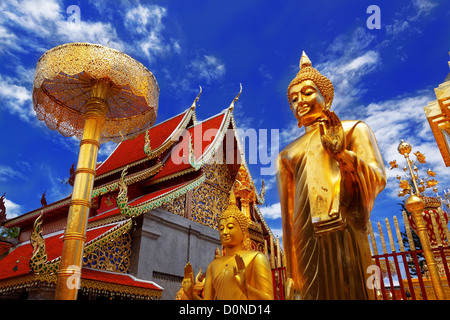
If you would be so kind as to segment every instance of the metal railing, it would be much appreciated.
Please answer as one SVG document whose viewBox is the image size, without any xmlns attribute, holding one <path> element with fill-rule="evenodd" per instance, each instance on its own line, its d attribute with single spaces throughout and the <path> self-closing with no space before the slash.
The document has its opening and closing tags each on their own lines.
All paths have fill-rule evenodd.
<svg viewBox="0 0 450 320">
<path fill-rule="evenodd" d="M 427 300 L 436 299 L 436 297 L 422 249 L 416 247 L 413 238 L 414 231 L 412 230 L 405 212 L 403 212 L 403 219 L 405 230 L 402 238 L 397 218 L 393 216 L 395 233 L 397 237 L 397 241 L 394 240 L 394 236 L 388 219 L 385 219 L 385 227 L 389 240 L 390 252 L 388 252 L 383 229 L 381 223 L 377 222 L 378 233 L 383 253 L 379 253 L 376 238 L 371 224 L 369 224 L 369 234 L 372 244 L 372 256 L 374 264 L 378 267 L 379 273 L 379 279 L 374 289 L 376 294 L 376 298 L 380 300 Z M 437 224 L 433 222 L 433 231 L 435 235 L 435 239 L 432 244 L 432 251 L 439 269 L 439 275 L 446 299 L 450 299 L 450 273 L 449 269 L 450 259 L 450 247 L 448 243 L 448 228 L 446 224 L 440 224 L 444 229 L 445 238 L 442 239 L 438 229 Z M 405 250 L 403 238 L 407 238 L 407 242 L 409 249 Z"/>
</svg>

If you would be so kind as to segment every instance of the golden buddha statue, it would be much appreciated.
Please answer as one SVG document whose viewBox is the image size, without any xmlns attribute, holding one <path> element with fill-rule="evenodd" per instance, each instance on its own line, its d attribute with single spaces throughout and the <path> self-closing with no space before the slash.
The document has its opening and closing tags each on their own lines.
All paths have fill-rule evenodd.
<svg viewBox="0 0 450 320">
<path fill-rule="evenodd" d="M 218 225 L 221 243 L 223 248 L 222 255 L 216 255 L 216 257 L 209 265 L 206 272 L 202 298 L 194 289 L 194 275 L 190 262 L 186 266 L 182 287 L 184 292 L 184 296 L 191 300 L 257 300 L 274 299 L 271 269 L 267 258 L 262 252 L 250 250 L 250 241 L 248 229 L 250 222 L 247 216 L 240 211 L 236 204 L 235 194 L 232 190 L 231 192 L 227 209 L 219 216 Z"/>
<path fill-rule="evenodd" d="M 373 299 L 373 292 L 366 287 L 367 268 L 371 263 L 371 254 L 366 229 L 376 196 L 384 189 L 386 182 L 385 169 L 375 136 L 369 126 L 361 121 L 341 121 L 335 113 L 330 110 L 334 93 L 334 89 L 331 81 L 314 68 L 304 51 L 300 61 L 300 70 L 288 87 L 288 101 L 300 127 L 305 126 L 305 133 L 281 151 L 277 159 L 277 181 L 281 206 L 283 234 L 283 246 L 286 258 L 288 293 L 291 298 L 308 299 Z"/>
</svg>

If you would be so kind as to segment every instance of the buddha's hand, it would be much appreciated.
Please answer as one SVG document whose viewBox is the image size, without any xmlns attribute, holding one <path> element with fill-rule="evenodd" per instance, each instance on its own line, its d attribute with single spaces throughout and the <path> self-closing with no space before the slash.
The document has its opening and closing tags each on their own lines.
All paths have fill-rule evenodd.
<svg viewBox="0 0 450 320">
<path fill-rule="evenodd" d="M 245 271 L 245 264 L 242 258 L 239 254 L 235 255 L 236 266 L 233 267 L 235 279 L 237 280 L 239 288 L 240 288 L 243 293 L 247 296 L 247 287 Z"/>
<path fill-rule="evenodd" d="M 345 149 L 346 145 L 345 136 L 341 121 L 336 114 L 332 111 L 328 110 L 323 110 L 327 117 L 328 118 L 324 120 L 320 120 L 319 124 L 321 139 L 322 144 L 327 153 L 335 159 L 339 161 L 342 153 Z"/>
<path fill-rule="evenodd" d="M 184 292 L 187 297 L 191 298 L 193 292 L 194 280 L 194 275 L 192 267 L 192 265 L 188 262 L 185 267 L 184 272 L 184 277 L 182 283 L 182 287 Z"/>
</svg>

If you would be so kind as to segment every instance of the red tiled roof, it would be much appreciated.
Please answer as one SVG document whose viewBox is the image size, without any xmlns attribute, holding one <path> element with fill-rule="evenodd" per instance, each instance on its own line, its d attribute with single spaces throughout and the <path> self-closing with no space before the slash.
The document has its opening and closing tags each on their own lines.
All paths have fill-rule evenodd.
<svg viewBox="0 0 450 320">
<path fill-rule="evenodd" d="M 7 252 L 8 252 L 8 251 L 12 246 L 12 244 L 8 242 L 0 241 L 0 256 Z"/>
<path fill-rule="evenodd" d="M 97 169 L 97 176 L 122 167 L 145 158 L 146 156 L 143 150 L 144 144 L 144 136 L 143 134 L 132 140 L 128 140 L 121 142 L 107 159 Z M 194 147 L 193 151 L 196 159 L 200 159 L 207 149 L 215 139 L 218 132 L 226 118 L 226 111 L 219 114 L 189 128 L 186 129 L 192 137 L 192 142 Z M 158 147 L 171 136 L 174 131 L 180 126 L 190 110 L 188 110 L 151 128 L 149 132 L 152 150 Z M 20 225 L 26 222 L 33 221 L 40 215 L 40 211 L 44 209 L 44 219 L 58 213 L 55 209 L 70 206 L 70 196 L 44 208 L 40 208 L 11 220 L 6 222 L 4 226 L 11 227 Z M 184 171 L 192 168 L 188 160 L 188 155 L 186 155 L 186 160 L 179 164 L 175 164 L 170 154 L 169 154 L 164 164 L 164 168 L 159 173 L 152 177 L 151 181 L 155 181 L 173 176 Z M 99 219 L 97 215 L 94 219 Z M 110 213 L 111 216 L 116 213 Z"/>
<path fill-rule="evenodd" d="M 200 159 L 214 140 L 225 119 L 226 113 L 222 113 L 218 115 L 202 122 L 187 129 L 192 138 L 193 149 L 196 160 Z M 185 156 L 185 159 L 179 164 L 174 163 L 172 155 L 168 155 L 168 159 L 164 162 L 164 168 L 159 173 L 152 177 L 151 181 L 155 181 L 192 168 L 188 160 L 190 155 L 184 155 L 184 153 L 178 149 L 173 149 L 177 157 Z M 182 142 L 178 142 L 175 148 Z"/>
<path fill-rule="evenodd" d="M 21 227 L 25 224 L 30 223 L 32 224 L 39 215 L 44 212 L 43 218 L 46 219 L 58 215 L 60 210 L 68 210 L 63 208 L 70 206 L 71 195 L 65 198 L 57 201 L 48 205 L 49 206 L 39 208 L 9 220 L 5 221 L 4 226 L 8 228 L 17 227 Z"/>
<path fill-rule="evenodd" d="M 118 144 L 118 145 L 111 155 L 101 164 L 97 167 L 96 172 L 97 177 L 108 172 L 122 167 L 126 165 L 146 158 L 146 155 L 143 150 L 144 146 L 144 133 L 131 140 L 126 140 Z M 188 111 L 187 111 L 150 128 L 149 131 L 150 145 L 153 150 L 161 146 L 171 135 L 174 131 L 181 123 Z"/>
<path fill-rule="evenodd" d="M 30 272 L 30 268 L 29 264 L 33 248 L 29 242 L 27 241 L 18 246 L 9 254 L 0 261 L 0 281 L 4 279 L 26 274 Z M 63 245 L 63 229 L 62 231 L 49 237 L 44 237 L 46 246 L 48 260 L 50 261 L 61 256 Z M 86 242 L 91 241 L 101 236 L 119 224 L 121 222 L 96 228 L 89 229 L 86 234 L 87 238 Z"/>
<path fill-rule="evenodd" d="M 118 285 L 132 286 L 142 288 L 162 291 L 162 287 L 158 286 L 154 282 L 141 280 L 134 277 L 128 274 L 119 273 L 100 270 L 88 268 L 84 268 L 83 267 L 81 277 L 83 279 L 103 282 L 112 283 Z"/>
</svg>

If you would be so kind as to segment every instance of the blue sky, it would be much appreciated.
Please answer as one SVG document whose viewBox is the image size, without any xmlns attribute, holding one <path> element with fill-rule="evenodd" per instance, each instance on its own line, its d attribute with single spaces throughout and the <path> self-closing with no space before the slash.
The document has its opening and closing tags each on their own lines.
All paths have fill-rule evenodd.
<svg viewBox="0 0 450 320">
<path fill-rule="evenodd" d="M 227 107 L 238 92 L 240 82 L 244 89 L 235 108 L 236 123 L 242 129 L 267 129 L 269 142 L 273 131 L 278 129 L 280 150 L 304 131 L 297 126 L 286 99 L 287 86 L 298 70 L 298 64 L 302 50 L 307 53 L 314 66 L 334 82 L 335 97 L 332 107 L 341 119 L 358 119 L 366 121 L 375 132 L 387 169 L 388 185 L 376 202 L 372 215 L 372 223 L 401 214 L 395 176 L 401 171 L 390 171 L 388 162 L 396 158 L 402 167 L 404 162 L 396 150 L 400 139 L 405 139 L 427 156 L 428 164 L 437 174 L 440 189 L 450 187 L 450 169 L 446 169 L 422 108 L 435 99 L 434 90 L 445 78 L 450 71 L 448 66 L 450 46 L 450 5 L 445 1 L 424 0 L 400 1 L 272 1 L 265 0 L 225 1 L 172 0 L 168 1 L 69 1 L 47 0 L 21 1 L 5 0 L 0 3 L 0 127 L 1 133 L 0 162 L 0 194 L 6 193 L 8 218 L 39 208 L 41 195 L 45 190 L 49 203 L 67 196 L 71 190 L 63 181 L 68 177 L 70 167 L 77 159 L 79 141 L 74 138 L 65 138 L 36 119 L 31 98 L 34 70 L 41 55 L 55 46 L 76 41 L 103 44 L 125 52 L 145 65 L 156 76 L 160 89 L 160 96 L 157 123 L 188 109 L 197 94 L 199 85 L 204 89 L 197 110 L 198 119 L 206 119 Z M 275 234 L 282 235 L 278 195 L 274 173 L 262 176 L 260 168 L 268 166 L 257 163 L 250 166 L 252 175 L 259 189 L 263 177 L 267 185 L 266 202 L 261 209 Z M 381 29 L 369 29 L 365 23 L 370 16 L 366 11 L 369 5 L 378 5 L 381 13 Z M 79 24 L 69 23 L 74 16 L 66 9 L 72 5 L 78 6 L 80 13 Z M 116 145 L 109 143 L 102 146 L 98 160 L 103 161 Z"/>
</svg>

